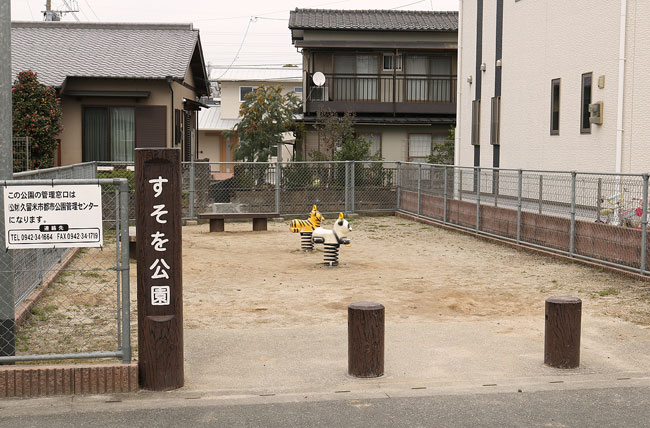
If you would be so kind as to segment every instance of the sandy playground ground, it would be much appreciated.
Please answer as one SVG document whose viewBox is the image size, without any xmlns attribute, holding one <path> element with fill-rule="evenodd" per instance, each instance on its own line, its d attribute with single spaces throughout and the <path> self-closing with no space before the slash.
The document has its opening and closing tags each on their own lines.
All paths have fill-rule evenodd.
<svg viewBox="0 0 650 428">
<path fill-rule="evenodd" d="M 183 227 L 184 317 L 186 328 L 226 328 L 285 327 L 346 322 L 348 303 L 365 300 L 381 302 L 386 308 L 386 322 L 415 322 L 509 318 L 521 316 L 544 316 L 544 298 L 555 295 L 570 295 L 583 299 L 583 311 L 588 315 L 618 318 L 643 325 L 650 325 L 650 284 L 604 271 L 487 242 L 465 235 L 391 216 L 378 217 L 352 217 L 351 247 L 341 247 L 339 268 L 323 267 L 322 245 L 313 254 L 300 251 L 300 236 L 289 232 L 288 222 L 270 222 L 267 232 L 252 232 L 250 223 L 226 223 L 226 233 L 209 233 L 207 224 Z M 330 228 L 331 217 L 324 224 Z M 132 277 L 135 291 L 135 268 Z"/>
</svg>

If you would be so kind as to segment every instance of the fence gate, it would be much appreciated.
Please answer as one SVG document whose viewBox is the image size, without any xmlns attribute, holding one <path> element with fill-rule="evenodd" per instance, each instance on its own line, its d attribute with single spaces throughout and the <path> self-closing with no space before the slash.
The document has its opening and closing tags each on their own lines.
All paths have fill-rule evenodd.
<svg viewBox="0 0 650 428">
<path fill-rule="evenodd" d="M 59 211 L 73 226 L 76 217 L 71 215 L 73 199 L 63 199 L 56 188 L 78 189 L 89 185 L 101 187 L 101 232 L 103 236 L 102 246 L 93 248 L 30 248 L 10 249 L 9 262 L 0 267 L 0 278 L 6 279 L 9 286 L 0 287 L 0 312 L 4 321 L 0 325 L 0 364 L 24 361 L 103 358 L 114 357 L 128 363 L 131 359 L 128 212 L 129 184 L 126 178 L 105 179 L 38 179 L 1 182 L 4 194 L 9 194 L 7 186 L 24 193 L 37 203 L 17 203 L 9 210 L 13 216 L 4 227 L 19 231 L 24 223 L 46 230 L 57 225 L 42 224 L 46 212 Z M 82 240 L 91 235 L 82 235 L 69 227 L 67 238 Z M 33 186 L 51 189 L 36 195 L 27 192 Z M 20 232 L 24 239 L 30 239 L 29 232 Z M 46 235 L 37 235 L 41 240 Z"/>
</svg>

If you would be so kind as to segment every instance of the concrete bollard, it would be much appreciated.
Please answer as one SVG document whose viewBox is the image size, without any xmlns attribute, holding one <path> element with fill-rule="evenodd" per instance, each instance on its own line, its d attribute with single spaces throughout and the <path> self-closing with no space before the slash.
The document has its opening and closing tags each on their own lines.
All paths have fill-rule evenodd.
<svg viewBox="0 0 650 428">
<path fill-rule="evenodd" d="M 352 377 L 369 378 L 382 376 L 384 372 L 384 335 L 385 311 L 383 305 L 373 302 L 359 302 L 348 305 L 348 372 Z"/>
<path fill-rule="evenodd" d="M 546 299 L 545 310 L 545 333 L 544 356 L 544 364 L 552 367 L 561 368 L 577 368 L 580 363 L 581 310 L 582 306 L 580 298 L 560 296 L 554 296 Z"/>
</svg>

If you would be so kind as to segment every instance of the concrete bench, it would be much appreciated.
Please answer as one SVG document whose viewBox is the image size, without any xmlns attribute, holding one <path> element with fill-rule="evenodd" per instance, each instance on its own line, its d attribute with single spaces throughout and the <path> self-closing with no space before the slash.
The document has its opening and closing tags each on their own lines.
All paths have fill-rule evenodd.
<svg viewBox="0 0 650 428">
<path fill-rule="evenodd" d="M 198 216 L 199 219 L 209 219 L 210 223 L 210 232 L 224 232 L 224 224 L 226 219 L 252 219 L 253 223 L 253 231 L 267 231 L 267 222 L 268 218 L 278 217 L 279 213 L 200 213 Z"/>
</svg>

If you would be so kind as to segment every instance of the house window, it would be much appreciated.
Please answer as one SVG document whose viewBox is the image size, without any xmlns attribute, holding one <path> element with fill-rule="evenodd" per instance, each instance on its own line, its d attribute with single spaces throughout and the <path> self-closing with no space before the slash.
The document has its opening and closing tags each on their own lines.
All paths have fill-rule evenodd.
<svg viewBox="0 0 650 428">
<path fill-rule="evenodd" d="M 371 143 L 370 150 L 369 149 L 371 156 L 377 156 L 381 157 L 381 133 L 363 133 L 358 135 Z"/>
<path fill-rule="evenodd" d="M 133 161 L 133 156 L 135 145 L 135 109 L 131 107 L 89 107 L 84 109 L 83 116 L 83 131 L 82 158 L 84 162 L 95 161 Z"/>
<path fill-rule="evenodd" d="M 550 131 L 550 135 L 559 135 L 559 125 L 560 103 L 560 79 L 553 79 L 551 82 L 551 112 Z"/>
<path fill-rule="evenodd" d="M 247 94 L 252 92 L 258 89 L 258 87 L 256 86 L 242 86 L 238 89 L 240 89 L 240 102 L 246 101 L 245 100 L 245 98 Z"/>
<path fill-rule="evenodd" d="M 501 96 L 492 97 L 491 102 L 491 133 L 490 140 L 491 144 L 496 145 L 500 144 L 500 106 Z"/>
<path fill-rule="evenodd" d="M 472 101 L 472 117 L 471 140 L 471 145 L 480 145 L 480 99 Z"/>
<path fill-rule="evenodd" d="M 581 88 L 581 116 L 580 133 L 591 133 L 589 106 L 591 102 L 592 84 L 592 73 L 586 73 L 582 75 Z"/>
<path fill-rule="evenodd" d="M 431 155 L 432 145 L 432 138 L 431 134 L 409 134 L 408 139 L 408 156 L 410 162 L 426 162 L 427 158 Z"/>
<path fill-rule="evenodd" d="M 402 63 L 403 59 L 402 55 L 397 55 L 397 57 L 393 54 L 384 54 L 383 59 L 383 71 L 391 71 L 395 70 L 400 71 L 402 70 Z"/>
</svg>

